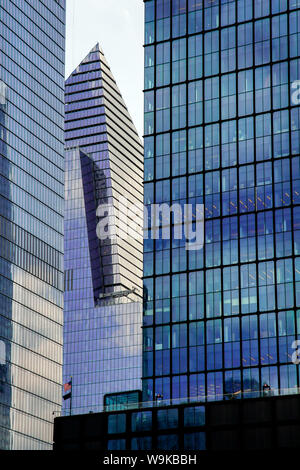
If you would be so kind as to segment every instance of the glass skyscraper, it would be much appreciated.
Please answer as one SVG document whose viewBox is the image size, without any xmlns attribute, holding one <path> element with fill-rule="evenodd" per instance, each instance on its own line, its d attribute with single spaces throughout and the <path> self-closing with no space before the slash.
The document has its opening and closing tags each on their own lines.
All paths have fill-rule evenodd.
<svg viewBox="0 0 300 470">
<path fill-rule="evenodd" d="M 153 240 L 149 231 L 144 247 L 144 334 L 143 397 L 145 401 L 189 398 L 193 400 L 218 400 L 226 396 L 255 396 L 266 387 L 274 394 L 297 392 L 299 385 L 299 367 L 292 362 L 294 341 L 299 338 L 300 326 L 300 139 L 299 87 L 300 71 L 300 2 L 296 0 L 151 0 L 145 2 L 145 204 L 192 204 L 194 215 L 196 204 L 204 205 L 205 223 L 205 245 L 196 251 L 186 251 L 185 239 Z"/>
<path fill-rule="evenodd" d="M 142 364 L 142 267 L 143 247 L 142 227 L 143 177 L 143 147 L 103 53 L 97 44 L 66 81 L 65 102 L 66 177 L 65 194 L 65 290 L 64 323 L 64 383 L 69 382 L 72 376 L 72 401 L 64 401 L 64 414 L 78 414 L 102 411 L 105 398 L 107 405 L 117 400 L 110 395 L 128 391 L 137 392 L 131 399 L 137 402 L 141 386 Z M 106 233 L 98 230 L 102 223 Z M 120 400 L 127 398 L 125 393 Z M 105 236 L 108 229 L 112 232 Z"/>
<path fill-rule="evenodd" d="M 65 0 L 26 0 L 19 2 L 12 0 L 0 0 L 0 34 L 1 40 L 0 63 L 0 327 L 0 449 L 52 449 L 53 412 L 59 411 L 61 406 L 62 363 L 63 245 L 64 135 L 64 65 L 65 43 Z"/>
</svg>

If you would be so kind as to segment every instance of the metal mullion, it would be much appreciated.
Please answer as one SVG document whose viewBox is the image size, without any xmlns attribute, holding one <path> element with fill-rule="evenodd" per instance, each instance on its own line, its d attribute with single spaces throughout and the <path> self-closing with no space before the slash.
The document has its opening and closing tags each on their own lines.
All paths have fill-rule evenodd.
<svg viewBox="0 0 300 470">
<path fill-rule="evenodd" d="M 295 335 L 295 341 L 298 337 L 297 312 L 296 285 L 296 268 L 295 261 L 296 263 L 295 246 L 294 221 L 294 207 L 295 207 L 293 195 L 293 172 L 292 165 L 293 161 L 292 152 L 292 143 L 291 122 L 291 118 L 292 110 L 298 108 L 294 107 L 291 107 L 291 97 L 289 100 L 289 142 L 290 154 L 289 158 L 290 164 L 290 180 L 291 202 L 290 208 L 291 218 L 291 234 L 292 250 L 292 254 L 291 258 L 293 262 L 293 278 L 294 304 L 293 311 L 294 315 Z M 289 4 L 288 2 L 287 21 L 287 26 L 288 48 L 288 82 L 290 87 L 291 79 L 291 73 L 290 69 L 291 65 L 290 48 L 290 11 Z M 300 368 L 296 367 L 296 376 L 297 384 L 298 388 L 300 379 L 299 374 L 299 369 Z M 277 330 L 278 341 L 279 343 L 279 330 Z M 280 362 L 279 352 L 278 348 L 278 357 Z M 276 231 L 275 234 L 275 238 L 274 243 L 276 240 Z"/>
</svg>

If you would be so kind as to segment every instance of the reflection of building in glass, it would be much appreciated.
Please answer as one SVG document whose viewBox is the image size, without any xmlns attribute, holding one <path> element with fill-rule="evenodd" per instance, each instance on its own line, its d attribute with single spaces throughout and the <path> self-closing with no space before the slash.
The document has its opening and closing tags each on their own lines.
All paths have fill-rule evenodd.
<svg viewBox="0 0 300 470">
<path fill-rule="evenodd" d="M 65 1 L 55 2 L 38 1 L 38 10 L 34 2 L 22 2 L 21 10 L 17 2 L 0 0 L 1 15 L 0 87 L 0 351 L 0 448 L 7 450 L 46 450 L 52 448 L 53 434 L 53 412 L 61 408 L 62 343 L 63 259 L 63 218 L 64 152 L 63 116 L 64 112 L 64 53 Z"/>
<path fill-rule="evenodd" d="M 203 203 L 205 207 L 205 247 L 197 252 L 186 252 L 184 245 L 176 240 L 145 242 L 144 259 L 144 282 L 146 295 L 144 313 L 144 363 L 143 378 L 144 400 L 152 400 L 161 395 L 165 400 L 189 397 L 213 400 L 220 399 L 227 393 L 229 397 L 250 396 L 270 386 L 274 394 L 297 391 L 300 381 L 298 366 L 292 363 L 292 345 L 299 331 L 300 214 L 299 205 L 299 107 L 292 99 L 292 83 L 299 78 L 300 63 L 299 34 L 299 2 L 261 1 L 243 0 L 239 1 L 151 0 L 145 2 L 146 14 L 145 43 L 145 203 Z"/>
<path fill-rule="evenodd" d="M 128 210 L 128 225 L 132 219 L 140 225 L 134 239 L 121 224 L 126 214 L 120 204 L 120 197 L 126 198 L 129 205 L 142 204 L 143 148 L 102 51 L 97 44 L 66 81 L 66 165 L 65 246 L 64 377 L 66 383 L 72 375 L 72 414 L 103 410 L 104 395 L 141 389 L 142 259 L 142 215 L 137 217 Z M 98 236 L 100 223 L 108 228 L 121 230 L 107 238 Z M 64 412 L 69 413 L 70 401 L 64 403 Z"/>
</svg>

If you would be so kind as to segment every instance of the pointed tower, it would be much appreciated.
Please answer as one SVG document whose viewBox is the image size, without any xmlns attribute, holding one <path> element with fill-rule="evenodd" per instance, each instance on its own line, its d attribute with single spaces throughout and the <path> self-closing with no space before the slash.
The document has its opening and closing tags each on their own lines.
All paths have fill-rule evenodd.
<svg viewBox="0 0 300 470">
<path fill-rule="evenodd" d="M 102 411 L 104 396 L 121 392 L 140 389 L 142 342 L 141 334 L 142 314 L 142 259 L 143 147 L 103 53 L 98 43 L 66 81 L 65 96 L 65 139 L 66 143 L 65 204 L 65 296 L 64 319 L 64 381 L 68 382 L 72 375 L 72 413 Z M 65 412 L 69 411 L 70 402 L 64 402 Z"/>
<path fill-rule="evenodd" d="M 89 205 L 86 212 L 90 212 L 91 205 L 95 204 L 99 214 L 105 215 L 105 206 L 109 206 L 111 236 L 99 243 L 99 253 L 95 253 L 95 231 L 93 225 L 96 220 L 90 221 L 89 229 L 93 231 L 93 235 L 89 234 L 95 302 L 105 295 L 134 288 L 140 296 L 142 289 L 142 218 L 141 213 L 132 214 L 131 205 L 142 208 L 143 198 L 143 148 L 134 125 L 102 51 L 98 43 L 66 81 L 65 102 L 66 100 L 65 115 L 66 129 L 65 138 L 67 149 L 79 148 L 90 157 L 93 168 L 93 179 L 90 175 L 85 187 L 85 200 Z M 130 230 L 136 222 L 140 230 L 137 234 Z M 87 195 L 91 190 L 94 194 L 94 200 L 90 201 Z M 118 232 L 114 237 L 112 231 L 116 225 Z M 120 226 L 120 218 L 124 226 Z"/>
</svg>

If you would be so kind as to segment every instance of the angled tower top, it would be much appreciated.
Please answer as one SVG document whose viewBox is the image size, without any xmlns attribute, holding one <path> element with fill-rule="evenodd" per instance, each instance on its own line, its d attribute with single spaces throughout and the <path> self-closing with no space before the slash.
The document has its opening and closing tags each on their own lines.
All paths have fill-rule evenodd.
<svg viewBox="0 0 300 470">
<path fill-rule="evenodd" d="M 73 92 L 74 88 L 68 88 L 75 84 L 79 83 L 82 90 L 84 89 L 84 85 L 90 89 L 91 87 L 95 88 L 94 79 L 101 79 L 103 80 L 102 84 L 103 98 L 107 100 L 106 105 L 111 111 L 115 112 L 115 107 L 121 113 L 120 116 L 125 121 L 122 126 L 126 125 L 132 131 L 130 134 L 139 145 L 142 153 L 143 153 L 142 145 L 136 129 L 131 118 L 111 70 L 103 51 L 99 43 L 97 43 L 72 73 L 66 81 L 66 98 L 67 98 L 68 93 Z M 113 96 L 118 102 L 112 102 Z M 66 100 L 66 113 L 68 107 L 67 105 L 68 101 Z M 143 158 L 141 158 L 141 162 L 143 162 Z"/>
</svg>

